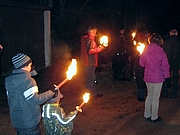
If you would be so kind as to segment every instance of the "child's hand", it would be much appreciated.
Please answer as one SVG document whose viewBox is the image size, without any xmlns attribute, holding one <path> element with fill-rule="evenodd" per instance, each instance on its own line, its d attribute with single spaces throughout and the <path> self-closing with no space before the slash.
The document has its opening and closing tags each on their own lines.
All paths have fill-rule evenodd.
<svg viewBox="0 0 180 135">
<path fill-rule="evenodd" d="M 75 115 L 76 114 L 78 113 L 78 110 L 75 110 L 73 111 Z"/>
</svg>

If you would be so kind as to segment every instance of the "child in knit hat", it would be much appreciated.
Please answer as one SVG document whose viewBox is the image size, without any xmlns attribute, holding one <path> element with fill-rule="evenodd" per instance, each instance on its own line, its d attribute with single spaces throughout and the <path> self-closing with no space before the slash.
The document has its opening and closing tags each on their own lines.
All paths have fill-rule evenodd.
<svg viewBox="0 0 180 135">
<path fill-rule="evenodd" d="M 40 135 L 39 126 L 39 125 L 41 118 L 41 110 L 40 105 L 48 101 L 54 97 L 55 96 L 57 96 L 57 90 L 49 90 L 43 93 L 39 94 L 37 93 L 39 92 L 38 87 L 36 81 L 30 76 L 32 76 L 31 71 L 32 61 L 30 57 L 22 53 L 19 53 L 12 57 L 12 64 L 14 65 L 14 69 L 11 74 L 7 77 L 5 79 L 5 85 L 10 112 L 11 121 L 13 126 L 17 132 L 18 135 Z"/>
</svg>

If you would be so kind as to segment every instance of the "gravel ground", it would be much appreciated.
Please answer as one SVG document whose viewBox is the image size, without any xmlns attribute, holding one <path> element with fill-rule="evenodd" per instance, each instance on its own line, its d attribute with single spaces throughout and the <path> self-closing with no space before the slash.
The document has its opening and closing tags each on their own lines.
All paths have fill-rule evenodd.
<svg viewBox="0 0 180 135">
<path fill-rule="evenodd" d="M 126 81 L 119 81 L 113 80 L 112 73 L 111 69 L 103 69 L 97 73 L 97 78 L 98 82 L 97 86 L 99 93 L 103 93 L 103 97 L 96 99 L 90 98 L 89 102 L 83 106 L 83 112 L 78 114 L 74 121 L 74 129 L 71 135 L 180 135 L 180 98 L 173 99 L 169 98 L 160 98 L 159 115 L 164 119 L 160 122 L 154 123 L 146 122 L 143 117 L 144 106 L 144 102 L 139 102 L 137 99 L 137 90 L 136 85 L 134 79 L 132 82 Z M 83 71 L 79 69 L 77 75 L 73 79 L 69 81 L 62 87 L 61 91 L 64 95 L 64 97 L 61 101 L 61 105 L 67 114 L 68 113 L 76 108 L 74 107 L 78 105 L 82 102 L 82 95 L 87 92 L 84 86 L 84 82 L 82 74 Z M 42 70 L 38 71 L 39 75 L 35 78 L 37 81 L 40 91 L 41 92 L 52 88 L 53 84 L 57 84 L 61 82 L 65 77 L 64 72 L 66 70 L 65 68 L 61 69 L 60 67 L 52 67 Z M 0 117 L 1 121 L 0 130 L 0 135 L 14 135 L 16 134 L 11 124 L 9 114 L 9 109 L 7 103 L 3 82 L 5 78 L 1 77 L 0 88 Z M 45 135 L 44 127 L 41 121 L 40 126 L 42 135 Z"/>
</svg>

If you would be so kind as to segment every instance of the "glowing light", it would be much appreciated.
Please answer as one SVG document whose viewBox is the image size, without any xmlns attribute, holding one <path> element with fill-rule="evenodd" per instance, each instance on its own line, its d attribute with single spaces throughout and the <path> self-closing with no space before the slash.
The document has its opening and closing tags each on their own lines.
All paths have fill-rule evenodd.
<svg viewBox="0 0 180 135">
<path fill-rule="evenodd" d="M 108 37 L 106 36 L 102 36 L 100 39 L 100 44 L 101 44 L 105 47 L 109 46 L 108 45 Z"/>
<path fill-rule="evenodd" d="M 134 39 L 133 43 L 135 46 L 137 44 L 135 40 Z"/>
<path fill-rule="evenodd" d="M 90 93 L 86 93 L 83 95 L 83 99 L 85 103 L 87 103 L 89 99 Z"/>
<path fill-rule="evenodd" d="M 84 104 L 88 102 L 90 94 L 91 93 L 85 93 L 83 96 L 83 101 L 80 106 L 76 106 L 76 109 L 80 112 L 82 112 L 82 109 L 81 109 Z"/>
<path fill-rule="evenodd" d="M 145 46 L 145 44 L 140 42 L 138 43 L 136 48 L 139 53 L 142 54 L 144 50 Z"/>
<path fill-rule="evenodd" d="M 77 63 L 76 59 L 72 59 L 71 63 L 68 68 L 68 71 L 66 73 L 67 76 L 66 79 L 63 80 L 60 84 L 56 85 L 54 85 L 57 89 L 61 88 L 67 81 L 72 79 L 72 77 L 76 74 L 77 70 Z"/>
<path fill-rule="evenodd" d="M 133 32 L 132 35 L 132 39 L 133 41 L 136 35 L 136 32 Z"/>
<path fill-rule="evenodd" d="M 74 75 L 76 74 L 77 70 L 77 63 L 76 59 L 72 59 L 71 65 L 68 67 L 68 71 L 66 73 L 68 80 L 71 80 Z"/>
</svg>

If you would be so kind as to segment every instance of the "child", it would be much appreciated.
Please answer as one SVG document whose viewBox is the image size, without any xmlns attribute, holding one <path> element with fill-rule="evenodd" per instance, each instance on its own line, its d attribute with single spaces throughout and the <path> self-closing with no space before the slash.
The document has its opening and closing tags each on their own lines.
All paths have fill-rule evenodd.
<svg viewBox="0 0 180 135">
<path fill-rule="evenodd" d="M 75 110 L 71 112 L 66 116 L 66 115 L 63 108 L 61 107 L 60 106 L 60 99 L 64 97 L 63 96 L 60 92 L 60 90 L 58 90 L 58 95 L 57 97 L 52 99 L 45 104 L 44 106 L 43 104 L 43 114 L 42 112 L 43 121 L 46 132 L 47 135 L 71 135 L 71 133 L 73 129 L 73 123 L 72 121 L 76 116 L 78 112 L 79 111 Z"/>
</svg>

